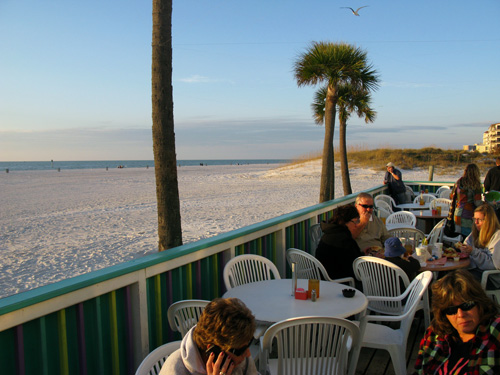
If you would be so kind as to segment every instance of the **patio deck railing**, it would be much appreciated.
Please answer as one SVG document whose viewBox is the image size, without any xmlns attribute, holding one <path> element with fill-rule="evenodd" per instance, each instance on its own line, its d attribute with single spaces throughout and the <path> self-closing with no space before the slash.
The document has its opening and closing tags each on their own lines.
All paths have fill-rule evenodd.
<svg viewBox="0 0 500 375">
<path fill-rule="evenodd" d="M 0 369 L 2 374 L 134 374 L 138 365 L 149 352 L 161 344 L 181 338 L 170 330 L 165 313 L 171 304 L 179 300 L 194 298 L 212 300 L 225 292 L 222 277 L 223 267 L 230 258 L 245 253 L 259 254 L 272 260 L 285 278 L 288 272 L 285 255 L 287 248 L 294 247 L 310 252 L 309 226 L 328 218 L 334 208 L 354 201 L 356 193 L 210 238 L 192 243 L 28 291 L 0 299 Z M 416 191 L 421 187 L 434 191 L 445 182 L 405 182 Z M 374 196 L 384 191 L 384 185 L 366 190 Z"/>
</svg>

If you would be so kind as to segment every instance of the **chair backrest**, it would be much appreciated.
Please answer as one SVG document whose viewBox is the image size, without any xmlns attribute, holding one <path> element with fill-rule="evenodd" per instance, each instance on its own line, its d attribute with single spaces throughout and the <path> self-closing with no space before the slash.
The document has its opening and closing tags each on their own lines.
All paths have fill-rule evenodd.
<svg viewBox="0 0 500 375">
<path fill-rule="evenodd" d="M 441 198 L 445 198 L 450 199 L 451 194 L 452 190 L 453 189 L 444 189 L 439 193 L 438 197 Z"/>
<path fill-rule="evenodd" d="M 180 348 L 181 341 L 175 341 L 160 346 L 147 355 L 138 368 L 135 375 L 158 375 L 162 367 L 168 356 Z"/>
<path fill-rule="evenodd" d="M 377 208 L 377 216 L 380 218 L 386 218 L 394 212 L 387 211 L 389 210 L 382 208 L 378 207 L 380 208 Z"/>
<path fill-rule="evenodd" d="M 229 260 L 224 268 L 223 273 L 224 282 L 227 290 L 231 289 L 237 286 L 253 282 L 281 278 L 278 270 L 272 261 L 262 256 L 251 254 L 243 254 L 235 257 Z"/>
<path fill-rule="evenodd" d="M 427 194 L 423 193 L 425 194 L 420 194 L 417 196 L 415 198 L 413 202 L 414 203 L 419 203 L 420 201 L 420 197 L 422 196 L 424 200 L 425 203 L 428 203 L 437 198 L 432 194 Z"/>
<path fill-rule="evenodd" d="M 388 216 L 386 220 L 386 224 L 407 224 L 412 226 L 415 227 L 416 225 L 417 220 L 415 215 L 411 212 L 407 211 L 398 211 L 400 212 L 395 212 Z"/>
<path fill-rule="evenodd" d="M 433 275 L 431 271 L 424 271 L 416 276 L 407 289 L 406 292 L 408 292 L 403 311 L 401 315 L 401 322 L 400 329 L 403 335 L 404 342 L 407 342 L 408 336 L 414 317 L 416 311 L 419 307 L 419 304 L 433 279 Z"/>
<path fill-rule="evenodd" d="M 287 375 L 291 374 L 298 375 L 321 374 L 345 374 L 354 375 L 359 355 L 361 337 L 358 326 L 345 319 L 330 317 L 299 317 L 276 323 L 267 329 L 261 341 L 262 351 L 260 363 L 262 375 L 264 374 L 268 356 L 271 351 L 275 349 L 277 354 L 277 371 L 270 374 L 277 375 Z"/>
<path fill-rule="evenodd" d="M 382 200 L 379 199 L 378 201 L 374 202 L 375 207 L 376 205 L 377 210 L 383 209 L 387 211 L 389 211 L 389 213 L 393 213 L 394 212 L 392 206 L 388 203 L 386 201 Z"/>
<path fill-rule="evenodd" d="M 445 222 L 446 224 L 446 219 L 442 219 L 442 220 L 438 222 L 427 236 L 428 244 L 434 244 L 437 242 L 442 242 L 443 233 Z"/>
<path fill-rule="evenodd" d="M 325 280 L 331 281 L 331 280 L 326 270 L 320 261 L 310 254 L 304 251 L 293 248 L 289 248 L 286 253 L 286 257 L 287 261 L 290 266 L 294 261 L 296 264 L 296 274 L 298 279 L 317 279 L 321 280 L 322 278 Z"/>
<path fill-rule="evenodd" d="M 395 201 L 391 196 L 383 194 L 380 194 L 374 197 L 374 205 L 377 206 L 377 201 L 384 201 L 390 205 L 392 207 L 396 206 L 396 202 Z"/>
<path fill-rule="evenodd" d="M 204 300 L 191 299 L 189 300 L 184 300 L 174 303 L 168 308 L 167 313 L 168 321 L 170 326 L 173 331 L 177 331 L 181 333 L 182 337 L 194 326 L 196 325 L 205 307 L 210 301 Z"/>
<path fill-rule="evenodd" d="M 403 245 L 411 244 L 414 250 L 422 241 L 425 237 L 425 234 L 421 231 L 415 228 L 396 228 L 394 229 L 388 230 L 389 235 L 393 237 L 398 237 L 401 241 Z"/>
<path fill-rule="evenodd" d="M 409 197 L 409 201 L 413 201 L 413 200 L 415 196 L 415 192 L 413 190 L 410 186 L 406 185 L 406 194 L 408 199 Z"/>
<path fill-rule="evenodd" d="M 438 205 L 442 207 L 442 211 L 449 211 L 452 202 L 450 199 L 444 198 L 437 198 L 433 200 L 432 200 L 429 205 L 429 209 L 436 209 Z"/>
<path fill-rule="evenodd" d="M 314 256 L 318 245 L 322 236 L 321 224 L 313 224 L 309 229 L 309 233 L 311 241 L 311 254 Z"/>
<path fill-rule="evenodd" d="M 407 275 L 401 268 L 393 263 L 381 258 L 370 256 L 361 256 L 354 260 L 353 265 L 354 274 L 357 279 L 361 281 L 363 289 L 363 293 L 367 296 L 375 296 L 394 297 L 399 296 L 410 283 Z M 381 313 L 392 314 L 392 315 L 401 313 L 403 309 L 401 301 L 370 301 L 368 307 L 370 310 Z"/>
<path fill-rule="evenodd" d="M 449 186 L 444 185 L 440 187 L 436 190 L 435 195 L 439 197 L 439 194 L 444 191 L 449 190 L 451 190 Z"/>
</svg>

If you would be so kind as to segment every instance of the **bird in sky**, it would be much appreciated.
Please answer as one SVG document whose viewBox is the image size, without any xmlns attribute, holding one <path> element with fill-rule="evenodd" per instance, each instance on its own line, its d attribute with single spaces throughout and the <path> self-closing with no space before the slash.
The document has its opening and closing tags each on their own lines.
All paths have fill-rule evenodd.
<svg viewBox="0 0 500 375">
<path fill-rule="evenodd" d="M 355 16 L 359 16 L 358 11 L 359 13 L 359 10 L 363 8 L 367 7 L 369 6 L 363 6 L 361 7 L 360 7 L 356 10 L 352 9 L 354 8 L 346 7 L 340 7 L 343 8 L 350 9 Z"/>
</svg>

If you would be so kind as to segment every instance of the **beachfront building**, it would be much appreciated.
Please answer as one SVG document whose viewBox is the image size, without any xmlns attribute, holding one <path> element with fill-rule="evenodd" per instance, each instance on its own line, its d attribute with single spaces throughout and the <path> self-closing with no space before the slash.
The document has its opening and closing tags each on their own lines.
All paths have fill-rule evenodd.
<svg viewBox="0 0 500 375">
<path fill-rule="evenodd" d="M 490 153 L 495 152 L 500 145 L 500 123 L 496 123 L 489 126 L 488 130 L 483 133 L 483 141 L 481 144 L 467 145 L 463 145 L 463 150 L 468 151 L 477 151 L 481 153 Z"/>
</svg>

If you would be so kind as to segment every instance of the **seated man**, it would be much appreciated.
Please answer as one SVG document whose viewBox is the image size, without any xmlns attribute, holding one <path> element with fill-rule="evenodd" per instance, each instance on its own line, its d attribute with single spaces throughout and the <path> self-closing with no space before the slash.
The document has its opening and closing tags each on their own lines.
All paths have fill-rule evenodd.
<svg viewBox="0 0 500 375">
<path fill-rule="evenodd" d="M 380 250 L 384 248 L 384 243 L 390 236 L 383 222 L 377 216 L 373 215 L 374 203 L 373 197 L 367 193 L 360 193 L 355 200 L 355 206 L 360 215 L 360 221 L 353 232 L 353 236 L 362 252 L 368 253 L 371 248 L 379 248 L 376 250 Z"/>
</svg>

